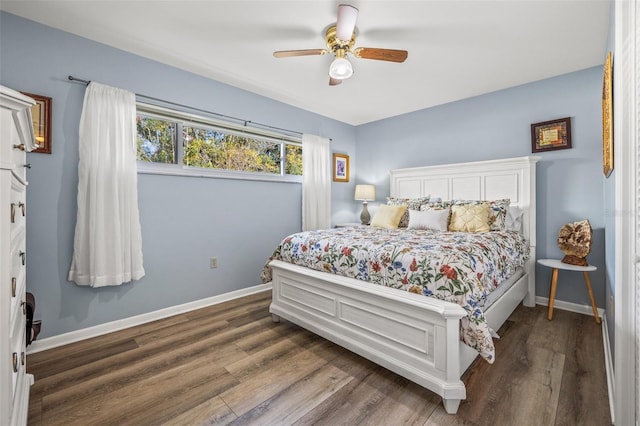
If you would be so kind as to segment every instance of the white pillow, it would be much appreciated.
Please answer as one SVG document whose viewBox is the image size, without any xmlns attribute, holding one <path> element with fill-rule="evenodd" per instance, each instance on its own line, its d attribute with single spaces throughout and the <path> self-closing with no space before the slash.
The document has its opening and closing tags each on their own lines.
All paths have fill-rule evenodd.
<svg viewBox="0 0 640 426">
<path fill-rule="evenodd" d="M 425 211 L 409 210 L 409 220 L 408 229 L 426 229 L 442 231 L 447 231 L 450 211 L 449 208 L 439 210 L 427 210 Z"/>
<path fill-rule="evenodd" d="M 524 212 L 521 208 L 514 206 L 509 206 L 507 213 L 505 224 L 505 229 L 508 231 L 513 231 L 522 232 L 522 220 Z"/>
</svg>

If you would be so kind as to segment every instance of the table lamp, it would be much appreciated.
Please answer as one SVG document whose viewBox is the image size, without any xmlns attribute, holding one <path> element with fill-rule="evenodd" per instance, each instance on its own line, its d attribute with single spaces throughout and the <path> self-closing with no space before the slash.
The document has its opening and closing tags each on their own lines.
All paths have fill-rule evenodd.
<svg viewBox="0 0 640 426">
<path fill-rule="evenodd" d="M 363 185 L 356 185 L 354 199 L 363 201 L 363 208 L 360 216 L 361 224 L 366 225 L 370 224 L 370 215 L 367 206 L 367 202 L 375 200 L 375 185 L 361 184 Z"/>
</svg>

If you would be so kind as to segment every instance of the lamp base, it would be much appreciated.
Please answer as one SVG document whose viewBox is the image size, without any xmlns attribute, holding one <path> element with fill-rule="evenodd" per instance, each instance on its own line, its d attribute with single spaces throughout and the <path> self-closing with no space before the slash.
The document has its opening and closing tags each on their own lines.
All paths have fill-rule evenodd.
<svg viewBox="0 0 640 426">
<path fill-rule="evenodd" d="M 368 212 L 367 203 L 365 200 L 363 203 L 363 208 L 360 217 L 362 226 L 363 225 L 369 225 L 371 217 L 370 218 L 370 213 Z"/>
</svg>

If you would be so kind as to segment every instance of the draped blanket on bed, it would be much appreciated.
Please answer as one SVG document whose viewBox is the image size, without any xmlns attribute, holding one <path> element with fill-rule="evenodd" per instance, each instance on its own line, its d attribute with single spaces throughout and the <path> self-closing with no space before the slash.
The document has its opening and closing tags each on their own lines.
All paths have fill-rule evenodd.
<svg viewBox="0 0 640 426">
<path fill-rule="evenodd" d="M 493 363 L 495 354 L 491 331 L 485 319 L 482 309 L 489 293 L 523 266 L 529 255 L 529 245 L 520 233 L 508 231 L 495 231 L 483 233 L 465 233 L 407 229 L 396 229 L 390 230 L 371 227 L 354 227 L 302 232 L 288 236 L 280 243 L 269 260 L 279 260 L 321 271 L 340 275 L 424 295 L 459 304 L 467 311 L 467 317 L 461 319 L 461 337 L 463 342 L 478 351 L 489 363 Z M 271 271 L 267 263 L 261 275 L 263 282 L 271 282 Z"/>
</svg>

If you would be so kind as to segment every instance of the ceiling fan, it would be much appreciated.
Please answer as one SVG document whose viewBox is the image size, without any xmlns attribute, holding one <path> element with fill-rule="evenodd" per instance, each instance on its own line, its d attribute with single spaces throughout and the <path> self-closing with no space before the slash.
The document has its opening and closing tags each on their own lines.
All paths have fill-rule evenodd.
<svg viewBox="0 0 640 426">
<path fill-rule="evenodd" d="M 325 55 L 332 52 L 335 57 L 329 68 L 329 85 L 334 86 L 339 84 L 353 75 L 353 68 L 346 55 L 351 54 L 356 57 L 366 59 L 380 60 L 400 63 L 405 61 L 409 52 L 402 50 L 360 47 L 353 49 L 356 38 L 356 30 L 355 26 L 358 14 L 358 9 L 350 5 L 342 4 L 338 6 L 337 23 L 328 27 L 325 34 L 327 49 L 314 49 L 279 51 L 272 53 L 277 58 L 300 56 Z"/>
</svg>

